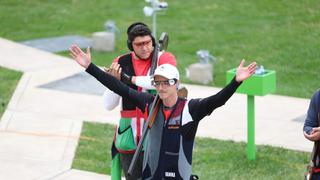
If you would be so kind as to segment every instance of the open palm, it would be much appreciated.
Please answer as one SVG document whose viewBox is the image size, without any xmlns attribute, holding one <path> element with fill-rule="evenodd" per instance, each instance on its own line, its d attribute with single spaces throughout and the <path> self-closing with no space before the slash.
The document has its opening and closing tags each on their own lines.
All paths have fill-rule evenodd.
<svg viewBox="0 0 320 180">
<path fill-rule="evenodd" d="M 77 45 L 73 44 L 70 48 L 70 54 L 75 61 L 80 65 L 85 68 L 89 68 L 87 67 L 90 65 L 91 61 L 91 55 L 89 47 L 87 49 L 87 53 L 84 53 Z"/>
<path fill-rule="evenodd" d="M 242 60 L 240 63 L 240 64 L 237 69 L 236 74 L 236 81 L 239 82 L 243 81 L 250 77 L 255 72 L 256 68 L 256 62 L 253 62 L 246 67 L 243 67 L 245 62 L 245 60 Z"/>
</svg>

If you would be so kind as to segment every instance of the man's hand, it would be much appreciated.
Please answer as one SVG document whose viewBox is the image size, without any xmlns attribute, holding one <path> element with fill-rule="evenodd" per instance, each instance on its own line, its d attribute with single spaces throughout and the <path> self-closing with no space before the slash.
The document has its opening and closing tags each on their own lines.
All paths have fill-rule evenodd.
<svg viewBox="0 0 320 180">
<path fill-rule="evenodd" d="M 109 68 L 104 68 L 104 71 L 109 74 L 115 77 L 119 80 L 121 80 L 121 74 L 122 70 L 119 64 L 117 63 L 112 63 Z"/>
<path fill-rule="evenodd" d="M 87 49 L 87 53 L 85 53 L 75 44 L 74 44 L 70 47 L 69 51 L 70 49 L 70 54 L 72 57 L 78 64 L 86 69 L 87 69 L 91 62 L 91 55 L 89 47 Z"/>
<path fill-rule="evenodd" d="M 256 62 L 252 62 L 251 64 L 246 67 L 243 67 L 244 65 L 245 60 L 242 60 L 240 64 L 237 69 L 236 74 L 236 81 L 239 82 L 243 81 L 248 78 L 253 74 L 255 73 L 256 67 Z"/>
<path fill-rule="evenodd" d="M 304 134 L 305 138 L 311 141 L 316 141 L 320 140 L 320 127 L 315 127 L 315 129 L 314 127 L 310 133 L 310 135 L 308 134 L 304 131 Z"/>
</svg>

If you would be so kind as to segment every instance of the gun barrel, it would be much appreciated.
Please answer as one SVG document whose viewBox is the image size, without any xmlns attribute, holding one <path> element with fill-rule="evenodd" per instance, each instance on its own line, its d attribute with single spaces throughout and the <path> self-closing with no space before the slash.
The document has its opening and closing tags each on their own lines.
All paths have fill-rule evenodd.
<svg viewBox="0 0 320 180">
<path fill-rule="evenodd" d="M 168 45 L 169 39 L 168 33 L 164 32 L 163 32 L 160 37 L 159 40 L 160 51 L 165 50 L 166 50 Z"/>
<path fill-rule="evenodd" d="M 159 107 L 159 101 L 160 103 L 159 95 L 157 94 L 154 99 L 151 108 L 150 113 L 149 113 L 146 125 L 144 127 L 142 135 L 135 152 L 130 164 L 128 171 L 128 175 L 131 176 L 135 167 L 139 156 L 142 150 L 142 148 L 143 142 L 148 133 L 150 128 L 151 128 L 154 121 L 155 115 L 156 114 L 157 114 Z"/>
</svg>

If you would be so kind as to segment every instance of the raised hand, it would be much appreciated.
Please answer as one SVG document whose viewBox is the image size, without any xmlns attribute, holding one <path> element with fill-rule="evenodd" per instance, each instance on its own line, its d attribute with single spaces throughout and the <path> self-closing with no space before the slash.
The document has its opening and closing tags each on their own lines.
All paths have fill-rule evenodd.
<svg viewBox="0 0 320 180">
<path fill-rule="evenodd" d="M 245 62 L 245 60 L 242 60 L 240 63 L 240 64 L 237 69 L 236 74 L 236 81 L 239 82 L 243 81 L 250 77 L 251 75 L 255 73 L 256 67 L 256 62 L 252 62 L 251 64 L 246 67 L 243 67 Z"/>
<path fill-rule="evenodd" d="M 75 44 L 74 44 L 70 47 L 69 51 L 70 49 L 70 54 L 75 61 L 80 65 L 86 69 L 87 69 L 91 62 L 91 55 L 89 47 L 87 49 L 87 53 L 85 53 Z"/>
</svg>

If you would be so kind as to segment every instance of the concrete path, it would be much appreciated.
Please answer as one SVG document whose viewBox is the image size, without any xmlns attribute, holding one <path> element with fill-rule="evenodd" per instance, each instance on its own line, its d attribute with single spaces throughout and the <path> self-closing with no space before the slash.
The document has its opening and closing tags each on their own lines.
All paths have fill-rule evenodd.
<svg viewBox="0 0 320 180">
<path fill-rule="evenodd" d="M 80 134 L 83 121 L 93 121 L 116 124 L 119 117 L 119 108 L 109 112 L 104 110 L 102 105 L 101 96 L 90 93 L 78 93 L 47 88 L 42 87 L 47 84 L 58 81 L 83 72 L 83 69 L 70 59 L 22 45 L 0 38 L 0 66 L 24 72 L 22 77 L 5 112 L 2 117 L 0 123 L 0 179 L 53 179 L 57 180 L 70 179 L 108 179 L 108 176 L 71 169 L 72 162 Z M 303 120 L 310 100 L 306 99 L 272 95 L 262 97 L 256 97 L 256 144 L 265 144 L 297 150 L 310 151 L 313 144 L 305 140 L 302 133 Z M 237 141 L 246 141 L 246 95 L 236 94 L 224 106 L 213 112 L 211 116 L 205 118 L 200 124 L 197 135 L 198 136 Z M 189 91 L 189 97 L 204 97 L 218 92 L 220 88 L 190 85 L 186 85 Z M 77 85 L 69 88 L 79 88 L 88 85 L 81 81 Z"/>
<path fill-rule="evenodd" d="M 103 123 L 107 119 L 117 119 L 116 113 L 104 111 L 102 107 L 101 97 L 90 95 L 51 90 L 46 88 L 39 88 L 39 86 L 58 80 L 83 71 L 79 66 L 69 59 L 12 42 L 4 39 L 0 39 L 0 66 L 24 72 L 22 77 L 5 112 L 1 118 L 0 127 L 0 179 L 63 179 L 66 172 L 69 180 L 73 173 L 77 178 L 80 173 L 74 173 L 70 170 L 77 144 L 81 131 L 82 121 L 87 120 L 95 120 Z M 84 175 L 82 179 L 94 179 L 89 176 Z"/>
</svg>

